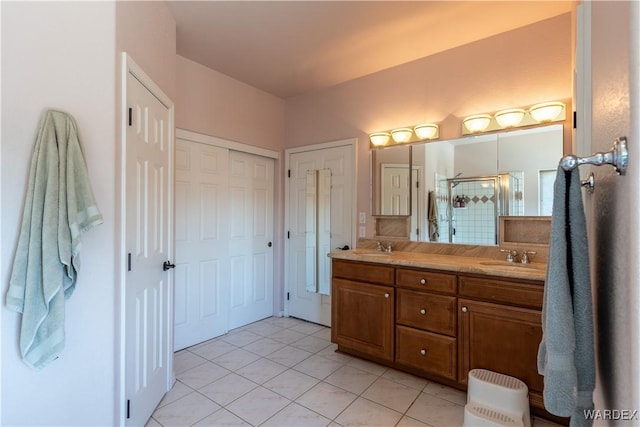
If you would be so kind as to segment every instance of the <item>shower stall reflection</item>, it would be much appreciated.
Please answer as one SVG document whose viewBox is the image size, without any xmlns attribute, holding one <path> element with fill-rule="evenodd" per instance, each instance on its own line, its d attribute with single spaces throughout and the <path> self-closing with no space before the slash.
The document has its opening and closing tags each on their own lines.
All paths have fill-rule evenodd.
<svg viewBox="0 0 640 427">
<path fill-rule="evenodd" d="M 499 215 L 522 215 L 523 207 L 521 172 L 511 172 L 499 175 L 482 177 L 449 178 L 439 177 L 437 192 L 437 207 L 439 222 L 437 241 L 442 242 L 487 245 L 496 245 L 498 241 L 497 232 Z"/>
</svg>

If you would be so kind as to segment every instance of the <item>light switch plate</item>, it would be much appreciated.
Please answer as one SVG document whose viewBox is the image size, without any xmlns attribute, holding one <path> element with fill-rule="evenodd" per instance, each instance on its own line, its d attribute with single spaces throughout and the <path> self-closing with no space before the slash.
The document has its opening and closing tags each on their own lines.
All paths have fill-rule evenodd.
<svg viewBox="0 0 640 427">
<path fill-rule="evenodd" d="M 360 226 L 359 229 L 359 236 L 360 238 L 364 238 L 366 235 L 366 227 L 364 226 Z"/>
<path fill-rule="evenodd" d="M 359 223 L 361 224 L 365 224 L 366 222 L 366 213 L 364 212 L 360 212 L 359 215 Z M 363 237 L 362 235 L 361 237 Z"/>
</svg>

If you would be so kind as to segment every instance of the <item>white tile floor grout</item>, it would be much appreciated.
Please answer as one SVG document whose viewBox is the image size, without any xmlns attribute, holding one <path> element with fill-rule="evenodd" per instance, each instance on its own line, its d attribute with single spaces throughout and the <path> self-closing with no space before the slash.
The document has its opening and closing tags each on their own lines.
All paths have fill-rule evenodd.
<svg viewBox="0 0 640 427">
<path fill-rule="evenodd" d="M 466 393 L 387 367 L 335 352 L 336 346 L 330 342 L 330 328 L 296 319 L 271 317 L 229 332 L 225 335 L 180 351 L 175 354 L 174 364 L 177 380 L 171 391 L 163 398 L 146 426 L 414 426 L 462 426 Z M 554 425 L 535 418 L 534 427 L 550 427 Z"/>
</svg>

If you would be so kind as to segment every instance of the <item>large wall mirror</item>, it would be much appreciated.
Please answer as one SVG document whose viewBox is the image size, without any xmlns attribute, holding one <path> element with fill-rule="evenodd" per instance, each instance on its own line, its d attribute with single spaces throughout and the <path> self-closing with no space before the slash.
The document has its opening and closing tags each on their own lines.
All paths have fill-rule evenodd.
<svg viewBox="0 0 640 427">
<path fill-rule="evenodd" d="M 372 150 L 372 190 L 373 212 L 377 215 L 411 215 L 411 240 L 485 245 L 497 245 L 499 216 L 506 215 L 546 216 L 551 214 L 554 181 L 559 159 L 563 156 L 563 124 L 545 126 L 465 137 L 453 140 L 443 140 L 409 146 L 393 147 L 382 150 Z M 397 194 L 388 191 L 385 186 L 398 189 Z M 402 173 L 393 173 L 393 167 L 401 168 Z"/>
</svg>

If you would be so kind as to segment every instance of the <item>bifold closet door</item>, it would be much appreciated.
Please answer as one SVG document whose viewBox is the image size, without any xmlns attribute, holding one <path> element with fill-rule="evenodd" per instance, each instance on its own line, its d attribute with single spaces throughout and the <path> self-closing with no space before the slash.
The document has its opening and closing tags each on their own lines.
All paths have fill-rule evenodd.
<svg viewBox="0 0 640 427">
<path fill-rule="evenodd" d="M 273 159 L 190 141 L 177 139 L 175 161 L 176 178 L 175 187 L 176 248 L 175 291 L 175 351 L 222 335 L 230 330 L 273 315 L 273 255 L 274 163 Z"/>
<path fill-rule="evenodd" d="M 229 234 L 230 297 L 229 330 L 273 315 L 273 236 L 274 188 L 274 159 L 236 151 L 229 151 Z"/>
<path fill-rule="evenodd" d="M 228 220 L 229 150 L 195 142 L 177 139 L 176 143 L 175 156 L 175 230 L 176 252 L 175 285 L 175 351 L 221 335 L 228 331 L 229 292 L 229 231 Z"/>
</svg>

